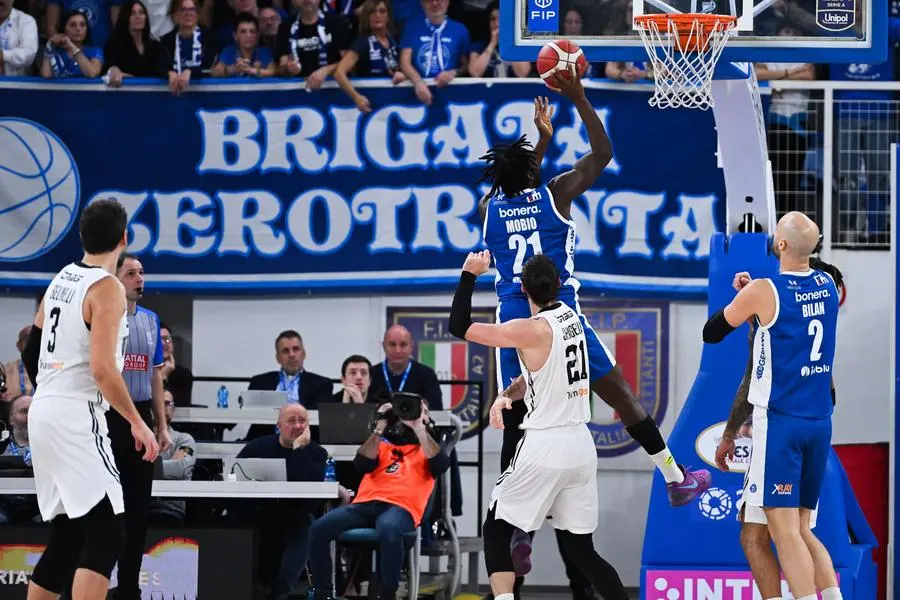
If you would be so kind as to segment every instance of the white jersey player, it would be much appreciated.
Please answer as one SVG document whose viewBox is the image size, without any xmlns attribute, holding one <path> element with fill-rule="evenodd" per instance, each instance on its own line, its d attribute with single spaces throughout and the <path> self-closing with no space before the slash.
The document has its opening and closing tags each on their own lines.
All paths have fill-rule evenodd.
<svg viewBox="0 0 900 600">
<path fill-rule="evenodd" d="M 559 273 L 552 260 L 541 253 L 526 261 L 521 274 L 522 287 L 531 309 L 532 318 L 511 320 L 501 324 L 471 323 L 471 300 L 476 277 L 489 269 L 491 257 L 488 251 L 470 254 L 466 261 L 451 311 L 449 329 L 454 336 L 493 347 L 516 348 L 525 380 L 524 395 L 513 399 L 501 398 L 492 405 L 490 419 L 493 426 L 503 428 L 502 412 L 513 401 L 524 401 L 527 413 L 521 425 L 525 433 L 510 464 L 495 486 L 484 525 L 485 559 L 495 600 L 512 600 L 516 573 L 528 572 L 522 565 L 529 558 L 510 551 L 515 538 L 537 530 L 548 516 L 557 532 L 560 545 L 604 600 L 627 600 L 628 595 L 615 569 L 595 552 L 592 535 L 598 523 L 597 461 L 595 445 L 587 424 L 590 420 L 590 377 L 585 334 L 580 318 L 574 310 L 558 300 L 560 285 Z"/>
<path fill-rule="evenodd" d="M 127 215 L 123 207 L 113 200 L 100 200 L 83 209 L 79 225 L 84 254 L 82 260 L 65 266 L 54 278 L 44 295 L 22 357 L 37 386 L 29 414 L 29 435 L 38 503 L 43 520 L 52 522 L 51 541 L 34 570 L 28 593 L 28 600 L 56 599 L 65 589 L 73 571 L 72 600 L 90 600 L 106 598 L 109 578 L 124 541 L 122 489 L 107 435 L 106 414 L 111 405 L 131 423 L 137 447 L 143 447 L 145 460 L 154 461 L 159 450 L 153 432 L 144 424 L 130 398 L 122 376 L 124 342 L 127 337 L 124 287 L 113 274 L 119 254 L 125 250 Z"/>
</svg>

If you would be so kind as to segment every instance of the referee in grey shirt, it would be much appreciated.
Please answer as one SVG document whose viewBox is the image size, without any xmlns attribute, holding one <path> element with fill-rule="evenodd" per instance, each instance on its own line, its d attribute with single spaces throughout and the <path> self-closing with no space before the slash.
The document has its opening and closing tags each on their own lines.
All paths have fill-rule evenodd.
<svg viewBox="0 0 900 600">
<path fill-rule="evenodd" d="M 166 424 L 163 389 L 162 367 L 164 363 L 159 319 L 156 313 L 136 305 L 143 294 L 144 274 L 140 259 L 125 252 L 119 259 L 116 275 L 126 289 L 129 336 L 126 343 L 123 375 L 133 401 L 144 421 L 152 427 L 154 422 L 161 425 L 157 428 L 157 438 L 161 453 L 171 444 Z M 125 507 L 126 542 L 118 563 L 117 587 L 113 596 L 114 600 L 141 600 L 139 579 L 151 504 L 153 464 L 143 461 L 141 453 L 136 451 L 129 424 L 115 411 L 108 411 L 107 416 L 109 434 L 116 464 L 120 474 Z"/>
</svg>

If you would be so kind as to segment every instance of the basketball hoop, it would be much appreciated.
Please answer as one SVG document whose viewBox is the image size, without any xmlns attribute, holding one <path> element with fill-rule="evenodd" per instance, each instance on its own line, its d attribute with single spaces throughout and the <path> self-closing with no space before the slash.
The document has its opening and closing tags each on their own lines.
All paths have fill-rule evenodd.
<svg viewBox="0 0 900 600">
<path fill-rule="evenodd" d="M 705 14 L 679 14 L 664 14 L 641 15 L 634 18 L 634 22 L 650 58 L 655 78 L 655 93 L 648 103 L 661 109 L 682 107 L 705 110 L 713 106 L 711 84 L 715 67 L 728 40 L 735 31 L 738 19 L 732 16 Z"/>
</svg>

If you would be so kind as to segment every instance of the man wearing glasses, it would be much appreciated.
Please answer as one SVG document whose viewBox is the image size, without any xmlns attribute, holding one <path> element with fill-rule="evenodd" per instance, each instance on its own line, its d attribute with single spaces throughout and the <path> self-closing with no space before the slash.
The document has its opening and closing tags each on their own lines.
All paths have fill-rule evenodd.
<svg viewBox="0 0 900 600">
<path fill-rule="evenodd" d="M 177 364 L 174 355 L 174 333 L 171 327 L 164 322 L 160 324 L 160 337 L 162 344 L 163 358 L 164 362 L 161 370 L 164 386 L 171 392 L 176 407 L 187 407 L 191 405 L 193 377 L 192 372 L 187 368 Z"/>
</svg>

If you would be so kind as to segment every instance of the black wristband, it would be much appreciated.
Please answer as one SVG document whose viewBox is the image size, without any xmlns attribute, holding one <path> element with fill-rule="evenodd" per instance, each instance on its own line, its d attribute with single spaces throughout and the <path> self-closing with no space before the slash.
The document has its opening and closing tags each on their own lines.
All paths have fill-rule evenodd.
<svg viewBox="0 0 900 600">
<path fill-rule="evenodd" d="M 704 326 L 703 333 L 703 341 L 706 343 L 719 343 L 730 333 L 736 329 L 727 322 L 724 316 L 724 309 L 714 314 L 707 322 Z"/>
<path fill-rule="evenodd" d="M 465 339 L 466 332 L 472 324 L 471 313 L 472 296 L 474 292 L 474 288 L 477 277 L 473 274 L 464 270 L 461 274 L 460 279 L 453 301 L 450 314 L 448 327 L 451 334 L 461 339 Z"/>
</svg>

